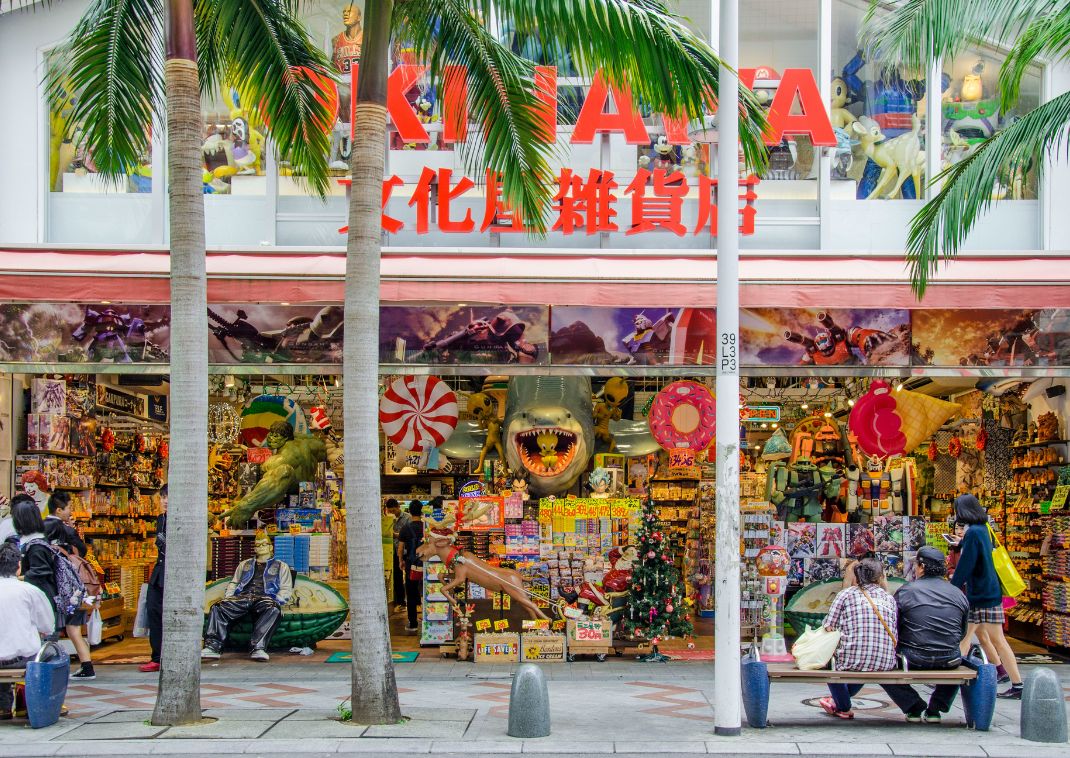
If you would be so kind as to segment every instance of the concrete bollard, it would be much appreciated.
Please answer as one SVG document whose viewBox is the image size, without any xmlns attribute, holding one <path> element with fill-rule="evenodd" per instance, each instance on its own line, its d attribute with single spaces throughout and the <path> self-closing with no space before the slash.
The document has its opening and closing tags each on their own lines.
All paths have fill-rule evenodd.
<svg viewBox="0 0 1070 758">
<path fill-rule="evenodd" d="M 1020 735 L 1025 740 L 1047 743 L 1066 743 L 1068 739 L 1068 728 L 1066 710 L 1060 679 L 1051 669 L 1039 668 L 1026 679 L 1021 702 Z"/>
<path fill-rule="evenodd" d="M 524 664 L 518 668 L 513 679 L 510 696 L 507 736 L 519 738 L 539 738 L 549 736 L 551 732 L 548 687 L 543 671 L 535 664 Z"/>
</svg>

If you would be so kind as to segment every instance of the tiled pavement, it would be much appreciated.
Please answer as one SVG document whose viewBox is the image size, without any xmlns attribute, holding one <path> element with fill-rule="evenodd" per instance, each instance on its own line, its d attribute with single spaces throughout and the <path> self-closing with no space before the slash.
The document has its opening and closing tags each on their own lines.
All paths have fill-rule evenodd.
<svg viewBox="0 0 1070 758">
<path fill-rule="evenodd" d="M 1018 740 L 1018 704 L 1000 701 L 992 731 L 985 733 L 966 731 L 958 707 L 939 726 L 906 724 L 880 688 L 868 688 L 860 694 L 855 722 L 832 722 L 814 705 L 823 688 L 806 685 L 774 685 L 770 711 L 774 726 L 765 730 L 746 730 L 740 739 L 713 738 L 713 677 L 710 663 L 639 664 L 633 661 L 547 665 L 554 734 L 542 740 L 513 740 L 506 736 L 511 666 L 482 666 L 434 661 L 396 666 L 405 722 L 397 725 L 364 727 L 335 721 L 337 705 L 349 695 L 348 666 L 319 664 L 257 665 L 235 658 L 203 669 L 202 702 L 206 717 L 218 719 L 207 725 L 168 729 L 148 725 L 155 694 L 155 675 L 140 674 L 133 666 L 101 666 L 95 682 L 72 685 L 68 695 L 69 716 L 53 727 L 34 731 L 14 723 L 0 725 L 0 756 L 186 754 L 370 752 L 496 754 L 519 752 L 560 753 L 726 753 L 740 755 L 877 755 L 1070 757 L 1070 746 L 1040 746 Z M 1054 666 L 1070 691 L 1070 667 Z"/>
</svg>

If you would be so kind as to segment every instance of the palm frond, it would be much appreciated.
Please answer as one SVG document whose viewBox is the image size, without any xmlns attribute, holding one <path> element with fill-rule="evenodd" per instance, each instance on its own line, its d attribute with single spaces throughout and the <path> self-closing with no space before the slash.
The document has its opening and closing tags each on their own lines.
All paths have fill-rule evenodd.
<svg viewBox="0 0 1070 758">
<path fill-rule="evenodd" d="M 611 84 L 626 89 L 655 111 L 674 117 L 702 119 L 711 101 L 716 102 L 721 62 L 714 50 L 694 34 L 663 0 L 471 0 L 471 5 L 486 19 L 496 18 L 500 26 L 525 35 L 538 35 L 546 49 L 555 53 L 566 53 L 583 73 L 590 75 L 599 69 Z M 759 172 L 766 167 L 768 155 L 762 138 L 767 123 L 762 108 L 749 90 L 742 89 L 740 101 L 740 139 L 748 165 Z"/>
<path fill-rule="evenodd" d="M 872 0 L 865 22 L 862 42 L 870 60 L 895 62 L 910 68 L 925 68 L 931 60 L 940 58 L 949 59 L 983 39 L 1010 40 L 1024 27 L 1040 16 L 1045 16 L 1067 5 L 1067 0 L 903 0 L 887 12 L 889 3 L 879 0 Z"/>
<path fill-rule="evenodd" d="M 1070 93 L 1065 93 L 1035 109 L 1004 130 L 997 133 L 980 145 L 973 155 L 943 171 L 937 178 L 945 180 L 943 188 L 913 219 L 907 241 L 907 259 L 914 290 L 919 298 L 925 293 L 930 278 L 938 272 L 941 263 L 952 257 L 964 242 L 980 217 L 993 203 L 993 190 L 1001 180 L 1016 171 L 1032 170 L 1040 177 L 1043 173 L 1045 161 L 1067 141 L 1065 130 L 1070 123 Z"/>
<path fill-rule="evenodd" d="M 499 175 L 504 198 L 524 219 L 527 226 L 537 232 L 545 231 L 546 211 L 551 192 L 551 172 L 549 158 L 556 146 L 543 140 L 533 62 L 522 59 L 496 40 L 465 0 L 436 0 L 432 2 L 405 2 L 396 4 L 395 28 L 402 23 L 417 53 L 429 66 L 432 80 L 442 84 L 464 72 L 469 118 L 483 127 L 481 156 L 471 140 L 459 145 L 467 164 L 487 169 Z"/>
<path fill-rule="evenodd" d="M 1053 14 L 1034 19 L 1019 35 L 1004 62 L 1000 72 L 999 85 L 1002 103 L 1001 107 L 1004 112 L 1011 110 L 1018 101 L 1022 80 L 1031 68 L 1035 68 L 1037 60 L 1045 57 L 1054 60 L 1065 60 L 1070 53 L 1070 1 Z"/>
<path fill-rule="evenodd" d="M 161 0 L 94 0 L 65 43 L 59 48 L 45 77 L 50 103 L 68 105 L 71 110 L 68 122 L 73 133 L 67 135 L 87 145 L 99 173 L 114 182 L 120 181 L 141 162 L 149 150 L 152 119 L 163 114 L 163 30 L 159 22 L 164 13 Z"/>
<path fill-rule="evenodd" d="M 214 91 L 223 82 L 237 89 L 243 105 L 270 127 L 273 144 L 279 155 L 289 161 L 298 177 L 302 179 L 322 198 L 329 188 L 328 155 L 330 130 L 337 116 L 331 109 L 319 82 L 334 79 L 325 54 L 310 42 L 306 28 L 293 12 L 296 3 L 273 0 L 198 0 L 196 9 L 202 92 Z M 206 55 L 200 51 L 214 51 Z"/>
</svg>

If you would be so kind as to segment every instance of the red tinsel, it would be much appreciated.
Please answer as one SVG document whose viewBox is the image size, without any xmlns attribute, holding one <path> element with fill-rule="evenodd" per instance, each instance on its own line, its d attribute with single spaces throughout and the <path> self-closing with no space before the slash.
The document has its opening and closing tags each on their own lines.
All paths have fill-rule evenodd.
<svg viewBox="0 0 1070 758">
<path fill-rule="evenodd" d="M 115 446 L 115 433 L 109 428 L 105 427 L 101 434 L 101 441 L 102 447 L 105 452 L 111 452 Z"/>
<path fill-rule="evenodd" d="M 953 435 L 949 443 L 949 453 L 952 457 L 957 459 L 962 453 L 962 441 L 957 435 Z"/>
<path fill-rule="evenodd" d="M 167 440 L 163 440 L 159 443 L 157 451 L 158 455 L 161 459 L 166 460 L 169 456 L 169 446 Z"/>
<path fill-rule="evenodd" d="M 938 455 L 938 447 L 934 439 L 928 447 L 927 456 L 930 461 L 935 461 Z"/>
<path fill-rule="evenodd" d="M 988 439 L 987 431 L 983 428 L 981 428 L 976 435 L 976 448 L 979 452 L 985 450 Z"/>
</svg>

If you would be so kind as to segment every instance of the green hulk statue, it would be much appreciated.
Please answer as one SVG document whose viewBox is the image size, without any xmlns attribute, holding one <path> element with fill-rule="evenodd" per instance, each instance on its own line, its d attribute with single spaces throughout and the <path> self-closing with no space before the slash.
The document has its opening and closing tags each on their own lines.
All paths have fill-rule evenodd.
<svg viewBox="0 0 1070 758">
<path fill-rule="evenodd" d="M 257 510 L 275 506 L 287 496 L 298 492 L 298 483 L 302 481 L 313 481 L 317 464 L 326 460 L 327 454 L 325 442 L 320 437 L 306 436 L 295 438 L 293 427 L 288 422 L 280 421 L 271 426 L 264 445 L 275 453 L 262 464 L 262 477 L 255 487 L 223 514 L 230 524 L 237 526 L 245 525 Z"/>
</svg>

